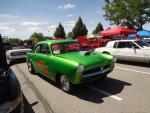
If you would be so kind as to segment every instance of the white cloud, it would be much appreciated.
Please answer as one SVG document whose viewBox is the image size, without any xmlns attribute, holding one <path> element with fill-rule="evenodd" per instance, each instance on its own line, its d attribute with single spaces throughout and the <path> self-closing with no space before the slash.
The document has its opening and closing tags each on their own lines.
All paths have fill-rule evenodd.
<svg viewBox="0 0 150 113">
<path fill-rule="evenodd" d="M 69 21 L 67 21 L 65 22 L 65 26 L 72 27 L 75 25 L 75 21 L 73 20 Z"/>
<path fill-rule="evenodd" d="M 68 13 L 67 17 L 73 17 L 75 15 L 69 14 Z"/>
<path fill-rule="evenodd" d="M 9 27 L 10 23 L 0 23 L 0 30 L 2 34 L 12 34 L 16 32 L 16 29 Z"/>
<path fill-rule="evenodd" d="M 0 30 L 10 30 L 12 28 L 4 26 L 0 26 Z"/>
<path fill-rule="evenodd" d="M 38 27 L 27 27 L 26 30 L 30 32 L 35 32 L 40 30 L 40 28 Z"/>
<path fill-rule="evenodd" d="M 63 10 L 67 9 L 71 9 L 75 7 L 75 5 L 70 3 L 62 5 L 60 5 L 58 7 L 58 9 L 65 9 Z"/>
<path fill-rule="evenodd" d="M 24 26 L 30 27 L 28 26 L 33 26 L 46 25 L 49 23 L 47 22 L 39 22 L 30 21 L 26 22 L 23 22 L 19 25 Z"/>
<path fill-rule="evenodd" d="M 50 29 L 54 29 L 58 26 L 56 25 L 51 25 L 46 28 Z"/>
<path fill-rule="evenodd" d="M 0 14 L 0 18 L 17 18 L 18 16 L 7 14 Z"/>
<path fill-rule="evenodd" d="M 10 25 L 10 23 L 0 23 L 0 26 L 6 26 Z"/>
</svg>

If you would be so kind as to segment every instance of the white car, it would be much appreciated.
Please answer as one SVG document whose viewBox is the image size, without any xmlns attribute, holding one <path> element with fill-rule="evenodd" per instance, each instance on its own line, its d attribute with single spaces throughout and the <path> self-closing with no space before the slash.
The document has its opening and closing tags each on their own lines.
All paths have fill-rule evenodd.
<svg viewBox="0 0 150 113">
<path fill-rule="evenodd" d="M 7 61 L 9 64 L 13 61 L 18 59 L 22 59 L 26 58 L 26 53 L 31 51 L 32 50 L 23 46 L 19 46 L 17 47 L 13 47 L 12 49 L 7 51 L 6 53 Z"/>
<path fill-rule="evenodd" d="M 98 48 L 95 49 L 96 52 L 100 52 L 114 55 L 119 60 L 131 61 L 142 62 L 150 63 L 150 45 L 144 41 L 128 40 L 114 40 L 116 41 L 111 41 L 107 43 L 106 47 Z"/>
</svg>

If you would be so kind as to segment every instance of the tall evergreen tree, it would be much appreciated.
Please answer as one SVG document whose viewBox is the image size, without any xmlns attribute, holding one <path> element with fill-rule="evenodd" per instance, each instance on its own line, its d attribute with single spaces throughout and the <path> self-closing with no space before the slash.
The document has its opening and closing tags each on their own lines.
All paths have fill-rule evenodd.
<svg viewBox="0 0 150 113">
<path fill-rule="evenodd" d="M 54 33 L 54 37 L 56 37 L 65 38 L 66 34 L 64 30 L 64 28 L 61 24 L 60 22 Z"/>
<path fill-rule="evenodd" d="M 88 31 L 85 24 L 83 24 L 83 22 L 81 18 L 80 16 L 74 27 L 72 31 L 73 35 L 73 37 L 74 39 L 78 37 L 79 36 L 83 36 L 87 35 Z"/>
<path fill-rule="evenodd" d="M 100 23 L 98 23 L 97 27 L 95 29 L 92 33 L 93 34 L 99 34 L 97 33 L 104 30 L 102 24 Z"/>
</svg>

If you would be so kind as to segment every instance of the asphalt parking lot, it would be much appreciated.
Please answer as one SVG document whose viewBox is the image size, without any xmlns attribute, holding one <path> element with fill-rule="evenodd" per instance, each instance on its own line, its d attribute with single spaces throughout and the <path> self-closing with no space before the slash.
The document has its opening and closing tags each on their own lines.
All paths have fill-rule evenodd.
<svg viewBox="0 0 150 113">
<path fill-rule="evenodd" d="M 28 71 L 27 66 L 25 62 L 15 64 L 11 67 L 18 78 L 20 82 L 26 101 L 25 105 L 29 106 L 25 108 L 26 113 L 150 113 L 150 65 L 142 63 L 124 62 L 123 61 L 116 63 L 114 71 L 107 76 L 109 77 L 105 80 L 100 80 L 96 81 L 86 84 L 77 87 L 75 91 L 71 94 L 64 93 L 55 83 L 45 78 L 40 75 L 31 75 Z"/>
</svg>

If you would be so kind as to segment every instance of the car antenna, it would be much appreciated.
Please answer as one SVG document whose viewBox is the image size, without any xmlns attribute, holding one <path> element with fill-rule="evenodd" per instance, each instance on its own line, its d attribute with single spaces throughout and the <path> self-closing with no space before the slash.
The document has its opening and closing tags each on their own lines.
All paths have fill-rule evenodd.
<svg viewBox="0 0 150 113">
<path fill-rule="evenodd" d="M 8 70 L 9 67 L 6 60 L 6 51 L 5 51 L 3 42 L 1 34 L 0 35 L 0 68 L 1 66 L 4 70 Z"/>
</svg>

